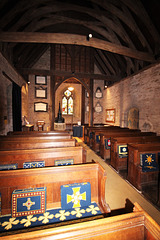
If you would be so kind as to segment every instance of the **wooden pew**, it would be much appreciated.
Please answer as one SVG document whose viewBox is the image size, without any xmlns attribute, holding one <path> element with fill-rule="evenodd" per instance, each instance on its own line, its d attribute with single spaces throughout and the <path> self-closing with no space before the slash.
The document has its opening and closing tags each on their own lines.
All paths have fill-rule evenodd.
<svg viewBox="0 0 160 240">
<path fill-rule="evenodd" d="M 47 134 L 43 135 L 39 134 L 25 135 L 21 134 L 23 135 L 14 135 L 0 136 L 0 141 L 20 141 L 31 140 L 31 141 L 39 139 L 40 140 L 45 140 L 49 139 L 47 140 L 62 139 L 71 139 L 72 137 L 71 135 L 67 133 L 67 134 L 62 135 L 58 134 L 52 134 L 54 135 L 50 134 L 49 135 Z"/>
<path fill-rule="evenodd" d="M 126 128 L 112 128 L 114 129 L 108 128 L 110 129 L 102 129 L 96 130 L 98 129 L 93 130 L 92 135 L 92 142 L 90 147 L 96 152 L 99 152 L 100 150 L 100 145 L 101 139 L 100 139 L 103 135 L 113 133 L 113 134 L 116 133 L 130 133 L 132 135 L 141 133 L 139 132 L 141 131 L 137 129 L 133 130 Z"/>
<path fill-rule="evenodd" d="M 108 205 L 105 201 L 105 188 L 106 176 L 105 171 L 100 164 L 96 163 L 91 163 L 89 164 L 85 164 L 65 166 L 39 168 L 29 169 L 23 169 L 4 171 L 0 171 L 0 189 L 2 200 L 1 209 L 2 215 L 11 214 L 11 199 L 12 191 L 16 189 L 24 189 L 42 187 L 46 187 L 47 191 L 46 205 L 46 209 L 61 207 L 61 198 L 60 189 L 62 185 L 69 184 L 87 182 L 91 183 L 91 201 L 96 202 L 101 210 L 102 213 L 107 213 L 111 211 Z"/>
<path fill-rule="evenodd" d="M 31 149 L 51 148 L 56 147 L 71 147 L 76 146 L 76 140 L 74 139 L 42 139 L 36 138 L 38 139 L 32 138 L 30 138 L 26 140 L 8 140 L 0 141 L 0 151 L 2 150 L 6 150 Z"/>
<path fill-rule="evenodd" d="M 109 133 L 110 132 L 106 132 L 100 133 L 100 145 L 99 147 L 100 151 L 100 155 L 104 160 L 109 159 L 110 159 L 111 137 L 113 138 L 127 136 L 144 136 L 149 135 L 156 136 L 156 133 L 152 132 L 141 132 L 134 130 L 130 130 L 130 128 L 127 132 L 127 130 L 123 131 L 123 129 L 118 129 L 120 130 L 116 129 L 118 130 L 113 132 L 113 131 Z M 109 143 L 110 146 L 109 147 L 107 143 Z"/>
<path fill-rule="evenodd" d="M 137 189 L 141 191 L 143 186 L 148 186 L 152 184 L 158 184 L 159 172 L 158 170 L 154 171 L 144 172 L 142 166 L 141 160 L 142 156 L 142 154 L 154 154 L 156 155 L 156 159 L 157 165 L 159 164 L 158 161 L 158 153 L 160 153 L 160 141 L 159 143 L 151 142 L 152 143 L 134 144 L 128 144 L 128 174 L 127 178 Z"/>
<path fill-rule="evenodd" d="M 127 170 L 127 161 L 128 157 L 127 144 L 132 143 L 141 143 L 160 142 L 160 137 L 158 136 L 154 136 L 150 135 L 148 136 L 133 136 L 135 137 L 127 136 L 121 137 L 111 138 L 111 164 L 117 171 L 122 170 Z M 124 152 L 119 153 L 118 154 L 118 149 L 120 149 Z M 125 149 L 126 151 L 126 152 L 124 151 Z"/>
<path fill-rule="evenodd" d="M 22 150 L 18 150 L 0 151 L 0 165 L 12 165 L 18 164 L 17 168 L 24 168 L 23 164 L 25 163 L 44 162 L 45 167 L 57 165 L 66 160 L 69 162 L 73 160 L 72 164 L 77 164 L 86 163 L 86 149 L 81 146 L 75 146 L 73 147 L 50 148 L 44 149 L 36 149 Z"/>
<path fill-rule="evenodd" d="M 134 206 L 133 212 L 116 216 L 99 219 L 92 221 L 83 222 L 79 223 L 72 223 L 68 225 L 54 227 L 50 225 L 44 229 L 34 229 L 34 228 L 30 231 L 25 230 L 24 232 L 20 231 L 15 233 L 8 233 L 5 235 L 1 236 L 1 240 L 29 240 L 27 239 L 34 240 L 38 239 L 45 240 L 52 239 L 56 240 L 59 239 L 63 240 L 70 239 L 75 240 L 79 239 L 94 240 L 104 240 L 102 239 L 111 240 L 115 239 L 132 240 L 159 240 L 160 232 L 160 227 L 150 216 L 150 215 L 145 212 L 140 205 L 136 202 Z"/>
<path fill-rule="evenodd" d="M 71 133 L 68 131 L 22 131 L 24 132 L 20 131 L 11 131 L 6 134 L 10 136 L 11 135 L 67 135 Z"/>
<path fill-rule="evenodd" d="M 120 127 L 118 126 L 91 126 L 86 128 L 85 141 L 86 144 L 91 147 L 92 145 L 92 132 L 95 130 L 100 130 L 104 131 L 106 130 L 110 131 L 108 130 L 112 130 L 114 131 L 116 129 L 120 129 Z"/>
</svg>

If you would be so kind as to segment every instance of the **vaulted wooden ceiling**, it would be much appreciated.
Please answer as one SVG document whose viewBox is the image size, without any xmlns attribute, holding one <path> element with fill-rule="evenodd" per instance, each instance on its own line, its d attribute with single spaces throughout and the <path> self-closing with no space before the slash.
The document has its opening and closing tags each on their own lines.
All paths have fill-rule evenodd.
<svg viewBox="0 0 160 240">
<path fill-rule="evenodd" d="M 52 44 L 68 44 L 81 45 L 94 48 L 94 61 L 102 75 L 104 81 L 106 75 L 106 80 L 111 84 L 125 77 L 135 73 L 146 66 L 158 61 L 160 54 L 160 19 L 159 15 L 160 9 L 160 0 L 79 0 L 0 0 L 0 48 L 3 54 L 8 57 L 13 64 L 19 71 L 24 73 L 24 69 L 30 69 L 48 48 Z M 92 38 L 88 39 L 89 33 L 92 33 Z M 97 77 L 100 79 L 100 75 Z"/>
</svg>

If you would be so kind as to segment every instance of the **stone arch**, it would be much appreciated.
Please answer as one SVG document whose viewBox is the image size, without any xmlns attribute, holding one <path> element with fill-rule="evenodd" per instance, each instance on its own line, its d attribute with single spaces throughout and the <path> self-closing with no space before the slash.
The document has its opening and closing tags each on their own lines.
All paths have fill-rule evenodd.
<svg viewBox="0 0 160 240">
<path fill-rule="evenodd" d="M 60 85 L 70 79 L 76 80 L 77 81 L 81 83 L 90 94 L 91 90 L 90 89 L 84 81 L 75 77 L 71 77 L 73 76 L 69 77 L 60 81 L 55 87 L 55 92 L 57 90 Z"/>
</svg>

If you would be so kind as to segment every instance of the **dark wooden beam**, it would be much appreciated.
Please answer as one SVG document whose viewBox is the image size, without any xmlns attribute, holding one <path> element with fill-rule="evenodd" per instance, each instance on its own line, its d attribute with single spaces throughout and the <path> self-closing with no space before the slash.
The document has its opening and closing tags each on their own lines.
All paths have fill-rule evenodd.
<svg viewBox="0 0 160 240">
<path fill-rule="evenodd" d="M 50 80 L 50 102 L 51 110 L 50 108 L 51 114 L 51 130 L 54 130 L 55 113 L 55 76 L 53 75 L 51 75 Z M 54 63 L 55 55 L 55 46 L 51 44 L 51 49 L 50 53 L 51 51 L 50 58 L 50 71 L 54 70 L 55 68 L 55 61 Z"/>
<path fill-rule="evenodd" d="M 34 69 L 19 68 L 17 69 L 21 74 L 26 75 L 30 75 L 28 74 L 35 75 L 39 75 L 46 76 L 44 75 L 51 76 L 53 75 L 58 76 L 63 76 L 65 78 L 71 77 L 82 78 L 89 78 L 101 80 L 106 80 L 115 81 L 121 78 L 121 76 L 120 75 L 115 76 L 102 74 L 86 73 L 80 72 L 75 72 L 75 73 L 64 71 L 55 70 L 51 69 L 53 70 Z"/>
<path fill-rule="evenodd" d="M 92 47 L 119 54 L 133 58 L 145 61 L 151 62 L 155 62 L 155 58 L 154 58 L 153 54 L 139 51 L 123 46 L 119 45 L 106 41 L 94 38 L 91 38 L 88 42 L 86 36 L 70 34 L 56 33 L 50 33 L 30 32 L 1 32 L 0 37 L 0 42 L 25 42 L 44 43 L 48 43 L 71 44 L 87 46 Z"/>
</svg>

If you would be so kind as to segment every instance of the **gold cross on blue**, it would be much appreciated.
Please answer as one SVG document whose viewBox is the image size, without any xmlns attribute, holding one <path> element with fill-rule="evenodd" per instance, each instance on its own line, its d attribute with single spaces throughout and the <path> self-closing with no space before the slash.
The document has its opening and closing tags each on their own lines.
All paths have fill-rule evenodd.
<svg viewBox="0 0 160 240">
<path fill-rule="evenodd" d="M 82 192 L 84 193 L 80 194 L 80 187 L 75 187 L 77 188 L 72 188 L 73 192 L 73 194 L 71 195 L 67 194 L 67 204 L 71 202 L 73 202 L 73 208 L 81 207 L 80 201 L 82 200 L 86 200 L 86 192 Z"/>
<path fill-rule="evenodd" d="M 33 203 L 29 197 L 27 200 L 27 202 L 23 203 L 24 204 L 22 205 L 27 207 L 27 210 L 30 210 L 31 206 L 36 204 L 35 203 L 34 201 Z"/>
</svg>

